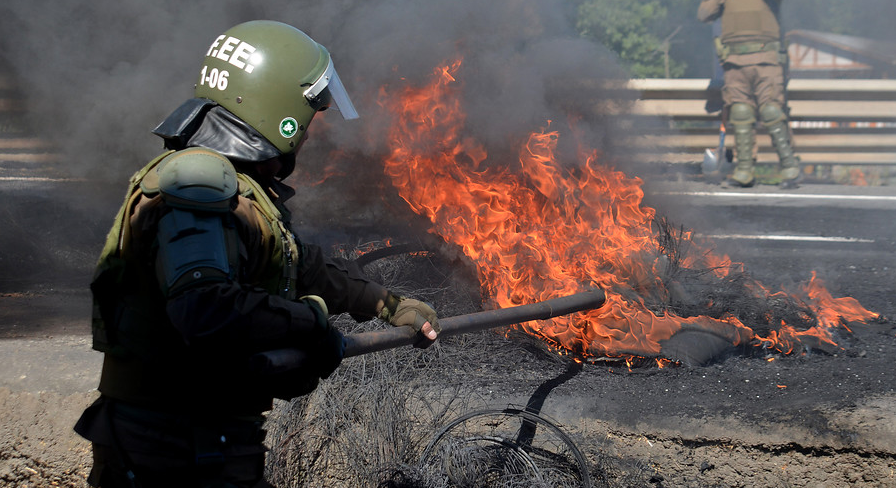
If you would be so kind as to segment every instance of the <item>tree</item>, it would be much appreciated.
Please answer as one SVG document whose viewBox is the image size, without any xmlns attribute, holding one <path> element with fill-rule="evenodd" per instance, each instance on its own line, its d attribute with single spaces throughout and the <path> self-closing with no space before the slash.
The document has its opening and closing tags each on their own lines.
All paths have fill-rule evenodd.
<svg viewBox="0 0 896 488">
<path fill-rule="evenodd" d="M 669 54 L 671 45 L 678 31 L 677 26 L 671 26 L 666 22 L 668 10 L 660 0 L 582 0 L 578 7 L 578 16 L 576 27 L 581 35 L 599 42 L 615 52 L 634 77 L 663 77 L 667 75 L 678 78 L 685 72 L 685 64 L 673 58 Z M 678 3 L 692 0 L 676 0 L 671 3 Z"/>
<path fill-rule="evenodd" d="M 666 77 L 710 77 L 713 67 L 711 27 L 696 20 L 696 12 L 701 0 L 568 0 L 576 9 L 576 28 L 582 36 L 600 43 L 616 53 L 633 77 Z M 784 30 L 805 29 L 864 37 L 880 40 L 896 40 L 896 29 L 892 29 L 892 22 L 896 15 L 896 0 L 782 0 L 781 23 Z"/>
</svg>

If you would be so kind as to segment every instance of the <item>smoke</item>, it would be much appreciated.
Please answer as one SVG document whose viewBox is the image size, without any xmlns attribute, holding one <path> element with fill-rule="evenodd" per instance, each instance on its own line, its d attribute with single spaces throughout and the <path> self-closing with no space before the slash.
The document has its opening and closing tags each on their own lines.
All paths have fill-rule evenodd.
<svg viewBox="0 0 896 488">
<path fill-rule="evenodd" d="M 606 155 L 614 155 L 619 126 L 589 110 L 594 102 L 606 96 L 601 84 L 627 78 L 609 51 L 591 42 L 579 39 L 564 7 L 569 2 L 526 0 L 428 2 L 394 0 L 387 2 L 362 2 L 351 8 L 323 4 L 307 7 L 313 18 L 320 20 L 308 29 L 309 34 L 327 46 L 362 115 L 362 120 L 347 124 L 330 114 L 325 117 L 329 130 L 322 136 L 312 124 L 312 140 L 300 156 L 300 171 L 326 172 L 312 169 L 326 159 L 331 146 L 350 154 L 336 171 L 349 176 L 333 182 L 330 193 L 318 188 L 318 195 L 332 208 L 332 202 L 370 211 L 365 217 L 377 222 L 377 228 L 397 232 L 401 230 L 383 225 L 416 220 L 383 177 L 380 161 L 389 153 L 387 131 L 391 125 L 389 109 L 383 106 L 382 89 L 393 95 L 406 86 L 416 86 L 427 82 L 435 68 L 462 59 L 456 78 L 463 88 L 460 101 L 466 117 L 465 133 L 486 147 L 490 156 L 484 164 L 514 167 L 523 138 L 552 122 L 552 128 L 563 126 L 570 111 L 578 111 L 577 129 L 585 144 L 602 149 Z"/>
<path fill-rule="evenodd" d="M 58 170 L 88 182 L 40 199 L 40 208 L 25 203 L 6 208 L 5 223 L 27 222 L 45 230 L 66 228 L 65 244 L 79 249 L 53 250 L 50 262 L 73 266 L 70 255 L 86 256 L 74 266 L 81 272 L 89 270 L 120 202 L 127 178 L 162 150 L 162 141 L 149 132 L 183 101 L 190 98 L 206 49 L 220 33 L 241 22 L 257 19 L 277 20 L 296 26 L 328 48 L 362 119 L 344 122 L 335 111 L 316 117 L 291 182 L 301 193 L 293 202 L 296 224 L 312 234 L 330 233 L 321 241 L 349 238 L 352 227 L 392 231 L 386 224 L 417 219 L 395 193 L 382 173 L 381 160 L 387 149 L 386 132 L 390 121 L 380 93 L 425 81 L 436 67 L 463 57 L 459 80 L 464 86 L 463 105 L 468 114 L 467 132 L 489 148 L 489 164 L 510 164 L 523 137 L 553 121 L 563 123 L 570 108 L 580 109 L 578 128 L 586 143 L 612 156 L 619 126 L 587 109 L 595 99 L 600 99 L 602 82 L 626 79 L 610 51 L 576 36 L 567 0 L 518 0 L 426 2 L 407 0 L 266 1 L 228 0 L 201 2 L 114 0 L 57 3 L 50 6 L 26 0 L 8 0 L 0 6 L 0 63 L 19 86 L 19 96 L 26 104 L 25 119 L 32 135 L 53 143 L 62 157 Z M 4 269 L 34 260 L 32 247 L 4 245 Z M 28 235 L 8 235 L 8 242 L 28 242 Z M 348 234 L 333 234 L 335 228 L 348 229 Z"/>
<path fill-rule="evenodd" d="M 595 45 L 577 39 L 561 2 L 526 0 L 427 2 L 396 0 L 381 2 L 340 1 L 330 2 L 287 1 L 253 2 L 235 0 L 186 5 L 172 1 L 153 2 L 103 0 L 87 3 L 66 2 L 48 9 L 34 2 L 11 0 L 0 7 L 4 57 L 22 86 L 33 126 L 40 137 L 50 138 L 77 159 L 73 172 L 115 171 L 128 157 L 143 161 L 160 142 L 147 132 L 190 95 L 205 49 L 216 36 L 234 24 L 256 18 L 278 19 L 298 27 L 329 48 L 364 118 L 350 126 L 334 120 L 334 142 L 376 153 L 382 124 L 377 98 L 380 87 L 425 78 L 436 65 L 463 55 L 468 92 L 477 94 L 466 101 L 474 131 L 488 141 L 501 140 L 506 134 L 527 130 L 553 116 L 548 97 L 569 89 L 563 79 L 605 78 L 608 72 L 620 76 L 610 54 Z"/>
<path fill-rule="evenodd" d="M 300 168 L 317 177 L 328 169 L 340 174 L 373 173 L 385 146 L 384 130 L 388 127 L 388 114 L 380 105 L 380 90 L 422 81 L 439 65 L 463 56 L 462 79 L 470 133 L 488 146 L 508 147 L 526 134 L 564 116 L 556 107 L 580 105 L 599 96 L 593 87 L 583 88 L 582 80 L 624 79 L 611 54 L 600 46 L 576 38 L 566 5 L 570 2 L 527 0 L 424 2 L 405 0 L 370 2 L 351 0 L 321 2 L 280 0 L 261 3 L 236 0 L 184 4 L 176 1 L 102 0 L 87 3 L 65 2 L 50 8 L 25 0 L 8 0 L 0 9 L 3 56 L 19 83 L 28 107 L 27 117 L 36 135 L 56 143 L 66 155 L 65 168 L 72 174 L 101 181 L 120 182 L 161 149 L 161 140 L 148 132 L 192 93 L 194 80 L 208 45 L 217 35 L 239 22 L 255 19 L 279 20 L 300 28 L 329 49 L 362 118 L 348 123 L 333 113 L 317 117 L 309 132 L 311 140 L 300 155 Z M 582 130 L 599 145 L 613 140 L 613 124 L 591 118 Z M 334 147 L 353 155 L 358 168 L 326 166 L 329 152 Z"/>
<path fill-rule="evenodd" d="M 162 146 L 148 131 L 190 95 L 206 47 L 216 36 L 236 23 L 258 18 L 280 20 L 298 27 L 329 48 L 363 119 L 346 124 L 333 113 L 317 119 L 311 132 L 313 153 L 315 137 L 345 150 L 374 158 L 381 154 L 388 117 L 378 105 L 380 88 L 420 82 L 437 65 L 462 56 L 465 64 L 459 75 L 466 86 L 464 104 L 468 112 L 469 132 L 490 147 L 507 145 L 550 120 L 562 121 L 569 106 L 588 104 L 605 96 L 591 83 L 626 77 L 609 51 L 579 38 L 574 29 L 575 0 L 517 0 L 430 2 L 399 0 L 368 2 L 358 0 L 250 2 L 246 0 L 195 2 L 120 0 L 56 3 L 52 7 L 26 0 L 6 0 L 0 8 L 0 54 L 22 87 L 31 126 L 37 135 L 57 143 L 67 155 L 66 165 L 73 174 L 119 182 Z M 700 72 L 688 76 L 707 77 L 706 62 L 710 57 L 708 27 L 695 21 L 695 0 L 671 11 L 668 28 L 684 27 L 671 45 L 680 57 L 688 50 Z M 860 0 L 861 8 L 843 10 L 847 33 L 886 37 L 891 30 L 882 28 L 896 4 L 889 0 Z M 824 29 L 824 19 L 813 12 L 837 10 L 832 0 L 792 0 L 784 4 L 784 23 L 789 27 Z M 612 145 L 618 130 L 613 121 L 593 116 L 584 120 L 583 132 L 590 135 L 594 146 L 611 155 L 623 154 Z M 326 155 L 309 154 L 307 160 Z"/>
<path fill-rule="evenodd" d="M 578 133 L 585 136 L 584 144 L 600 149 L 610 163 L 625 166 L 625 150 L 615 145 L 624 128 L 612 115 L 593 110 L 594 105 L 611 96 L 601 87 L 627 77 L 609 50 L 580 38 L 574 30 L 575 0 L 459 0 L 448 2 L 332 0 L 327 2 L 302 0 L 178 2 L 171 0 L 98 0 L 91 2 L 58 2 L 51 7 L 27 0 L 6 0 L 0 7 L 0 60 L 20 86 L 27 109 L 25 114 L 34 135 L 56 144 L 65 157 L 60 169 L 93 182 L 90 192 L 81 192 L 68 203 L 85 214 L 84 219 L 105 229 L 119 201 L 125 179 L 162 149 L 161 141 L 149 131 L 192 94 L 193 85 L 208 45 L 216 36 L 237 23 L 254 19 L 277 19 L 300 28 L 328 48 L 363 118 L 348 123 L 332 112 L 315 118 L 293 182 L 324 181 L 319 186 L 303 189 L 300 220 L 313 225 L 331 225 L 347 219 L 386 219 L 403 210 L 380 171 L 390 119 L 382 103 L 381 89 L 394 92 L 406 84 L 419 84 L 439 65 L 463 57 L 458 79 L 465 86 L 462 103 L 468 115 L 466 131 L 489 148 L 489 164 L 509 164 L 522 137 L 552 121 L 554 129 L 565 126 L 570 111 L 576 112 Z M 692 59 L 710 59 L 708 26 L 695 22 L 696 1 L 670 12 L 670 28 L 685 26 L 672 43 L 673 54 L 690 50 Z M 849 28 L 866 27 L 869 36 L 881 29 L 881 13 L 895 8 L 890 0 L 860 0 L 864 8 L 850 11 Z M 810 7 L 832 3 L 828 0 L 792 0 L 785 4 L 785 25 L 804 28 L 823 28 Z M 344 155 L 337 160 L 331 154 L 336 148 Z M 688 76 L 708 77 L 702 70 Z M 688 64 L 706 67 L 704 60 Z"/>
<path fill-rule="evenodd" d="M 786 29 L 807 29 L 855 36 L 884 41 L 896 41 L 896 32 L 892 27 L 892 19 L 896 17 L 896 3 L 891 0 L 855 0 L 851 2 L 843 2 L 839 0 L 789 0 L 782 3 L 782 23 Z"/>
<path fill-rule="evenodd" d="M 188 59 L 198 57 L 192 46 L 201 45 L 210 34 L 202 31 L 217 22 L 187 23 L 186 18 L 197 19 L 200 12 L 187 7 L 184 17 L 174 15 L 174 1 L 152 6 L 138 1 L 63 2 L 50 8 L 34 2 L 13 0 L 4 4 L 0 24 L 3 34 L 3 54 L 13 71 L 28 107 L 27 116 L 34 134 L 57 144 L 66 156 L 66 165 L 72 174 L 91 177 L 116 176 L 134 171 L 134 164 L 121 163 L 132 156 L 145 159 L 151 146 L 160 147 L 159 143 L 147 137 L 147 131 L 163 114 L 189 95 Z"/>
<path fill-rule="evenodd" d="M 83 179 L 87 182 L 50 184 L 24 182 L 25 192 L 5 185 L 2 193 L 5 203 L 0 222 L 4 230 L 0 245 L 0 287 L 20 290 L 36 286 L 58 286 L 63 282 L 84 286 L 122 197 L 127 177 L 162 149 L 161 140 L 148 133 L 165 115 L 190 96 L 196 67 L 210 38 L 246 13 L 237 2 L 209 2 L 205 7 L 171 1 L 143 2 L 134 0 L 52 3 L 8 0 L 0 4 L 0 75 L 11 79 L 18 89 L 3 94 L 25 103 L 25 112 L 3 113 L 18 137 L 36 137 L 53 144 L 61 160 L 36 169 Z"/>
<path fill-rule="evenodd" d="M 570 106 L 587 104 L 602 95 L 594 88 L 603 80 L 625 78 L 612 54 L 601 46 L 579 39 L 572 27 L 566 1 L 502 0 L 487 3 L 470 0 L 450 2 L 419 2 L 408 0 L 393 0 L 385 2 L 307 2 L 300 10 L 316 21 L 308 25 L 297 19 L 291 23 L 303 29 L 328 48 L 362 115 L 362 120 L 347 124 L 330 115 L 325 119 L 331 130 L 323 137 L 341 149 L 377 161 L 386 149 L 390 114 L 382 105 L 381 88 L 393 94 L 404 86 L 425 83 L 435 68 L 462 58 L 462 67 L 456 76 L 464 87 L 462 103 L 467 117 L 466 131 L 496 154 L 510 154 L 523 136 L 546 125 L 548 120 L 562 120 Z M 596 144 L 612 139 L 613 125 L 593 117 L 581 123 L 592 125 L 583 129 Z M 583 87 L 582 80 L 594 81 L 589 87 Z M 304 153 L 299 159 L 315 159 Z"/>
</svg>

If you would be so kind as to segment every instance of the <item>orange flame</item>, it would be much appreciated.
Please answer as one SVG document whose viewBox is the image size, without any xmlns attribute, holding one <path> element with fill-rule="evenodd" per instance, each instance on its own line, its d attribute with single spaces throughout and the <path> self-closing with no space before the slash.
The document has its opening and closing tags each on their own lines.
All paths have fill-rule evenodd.
<svg viewBox="0 0 896 488">
<path fill-rule="evenodd" d="M 850 184 L 854 186 L 868 186 L 868 182 L 863 171 L 859 168 L 853 168 L 849 170 Z"/>
<path fill-rule="evenodd" d="M 385 161 L 385 172 L 414 211 L 431 219 L 433 232 L 454 243 L 476 264 L 482 288 L 493 307 L 515 306 L 573 293 L 595 285 L 606 291 L 607 303 L 600 309 L 523 325 L 524 330 L 578 354 L 660 356 L 662 342 L 683 328 L 693 327 L 712 331 L 729 339 L 733 345 L 754 342 L 779 351 L 789 351 L 802 335 L 812 334 L 832 342 L 826 328 L 840 325 L 843 320 L 862 320 L 870 314 L 851 299 L 834 299 L 811 280 L 807 293 L 821 304 L 818 327 L 800 332 L 787 325 L 768 338 L 759 338 L 736 318 L 680 317 L 670 312 L 658 314 L 646 308 L 644 297 L 669 298 L 662 277 L 671 263 L 660 246 L 653 224 L 656 212 L 642 203 L 641 181 L 599 163 L 594 149 L 581 154 L 582 162 L 572 167 L 559 164 L 554 154 L 561 134 L 549 127 L 529 135 L 521 146 L 518 159 L 501 166 L 488 161 L 487 148 L 463 133 L 465 116 L 461 108 L 457 78 L 460 60 L 434 70 L 431 83 L 421 87 L 407 87 L 393 94 L 381 89 L 381 103 L 394 112 L 395 121 L 390 130 L 391 153 Z M 680 258 L 685 266 L 704 266 L 721 278 L 742 265 L 700 250 Z M 757 283 L 755 294 L 768 296 L 768 291 Z"/>
</svg>

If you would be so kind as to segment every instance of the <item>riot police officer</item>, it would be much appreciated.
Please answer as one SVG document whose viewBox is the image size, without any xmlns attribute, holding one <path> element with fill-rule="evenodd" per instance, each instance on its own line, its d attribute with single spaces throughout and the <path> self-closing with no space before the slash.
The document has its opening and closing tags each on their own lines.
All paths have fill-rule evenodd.
<svg viewBox="0 0 896 488">
<path fill-rule="evenodd" d="M 758 118 L 768 131 L 779 158 L 781 185 L 784 189 L 795 187 L 800 173 L 798 157 L 794 153 L 790 128 L 785 108 L 785 89 L 784 66 L 786 57 L 782 48 L 780 28 L 778 18 L 781 0 L 703 0 L 699 6 L 697 16 L 700 21 L 709 22 L 721 18 L 721 36 L 716 39 L 717 52 L 724 68 L 724 83 L 722 94 L 728 112 L 727 129 L 735 135 L 736 166 L 729 180 L 732 185 L 747 187 L 755 185 L 754 165 L 755 127 Z"/>
<path fill-rule="evenodd" d="M 343 335 L 328 322 L 328 314 L 345 312 L 415 327 L 425 345 L 436 339 L 439 328 L 436 312 L 423 302 L 396 296 L 382 286 L 325 258 L 320 248 L 302 242 L 291 230 L 289 209 L 283 204 L 295 191 L 280 181 L 291 173 L 313 116 L 333 105 L 347 119 L 358 118 L 327 50 L 295 27 L 272 21 L 252 21 L 233 27 L 216 38 L 208 48 L 196 82 L 195 97 L 182 104 L 153 131 L 164 139 L 167 150 L 132 176 L 125 199 L 103 249 L 91 287 L 94 297 L 93 346 L 104 353 L 99 399 L 84 412 L 75 430 L 92 442 L 95 462 L 88 481 L 93 486 L 218 486 L 227 487 L 264 486 L 264 412 L 272 408 L 273 398 L 292 398 L 310 392 L 341 363 L 344 348 Z M 303 351 L 308 359 L 285 372 L 274 373 L 250 367 L 259 353 L 289 347 Z"/>
</svg>

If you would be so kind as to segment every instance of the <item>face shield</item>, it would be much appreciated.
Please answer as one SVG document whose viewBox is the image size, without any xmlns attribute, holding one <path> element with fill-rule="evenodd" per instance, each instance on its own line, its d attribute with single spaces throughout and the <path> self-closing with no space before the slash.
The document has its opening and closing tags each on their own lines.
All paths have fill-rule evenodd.
<svg viewBox="0 0 896 488">
<path fill-rule="evenodd" d="M 329 107 L 331 103 L 335 103 L 336 107 L 340 112 L 345 120 L 357 119 L 359 116 L 348 95 L 334 67 L 332 58 L 330 58 L 325 72 L 309 87 L 303 93 L 305 97 L 315 110 L 323 110 Z"/>
</svg>

